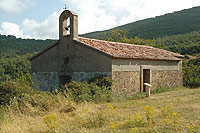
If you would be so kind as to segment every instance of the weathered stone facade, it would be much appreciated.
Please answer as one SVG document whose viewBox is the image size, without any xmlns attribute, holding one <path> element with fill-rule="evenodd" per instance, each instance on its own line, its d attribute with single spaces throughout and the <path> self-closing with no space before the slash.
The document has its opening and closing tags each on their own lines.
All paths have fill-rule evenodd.
<svg viewBox="0 0 200 133">
<path fill-rule="evenodd" d="M 140 72 L 131 72 L 127 71 L 123 72 L 124 71 L 119 71 L 117 72 L 112 72 L 113 86 L 112 91 L 117 95 L 123 96 L 126 95 L 130 95 L 135 93 L 140 92 Z"/>
<path fill-rule="evenodd" d="M 35 73 L 32 73 L 32 75 L 33 87 L 41 90 L 42 91 L 51 91 L 59 87 L 59 77 L 57 72 L 39 72 Z"/>
<path fill-rule="evenodd" d="M 179 87 L 183 85 L 182 82 L 182 73 L 179 71 L 152 71 L 152 87 L 151 89 L 153 90 L 161 88 L 175 87 Z"/>
</svg>

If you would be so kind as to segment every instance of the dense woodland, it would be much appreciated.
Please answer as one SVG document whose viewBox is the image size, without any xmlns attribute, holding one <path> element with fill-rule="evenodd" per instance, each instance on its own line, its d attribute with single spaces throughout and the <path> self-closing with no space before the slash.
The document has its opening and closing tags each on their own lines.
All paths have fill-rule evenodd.
<svg viewBox="0 0 200 133">
<path fill-rule="evenodd" d="M 30 62 L 28 59 L 39 51 L 43 49 L 53 42 L 55 41 L 53 40 L 44 40 L 26 39 L 16 38 L 15 36 L 7 35 L 9 36 L 4 35 L 0 35 L 0 81 L 3 81 L 7 79 L 14 79 L 23 78 L 23 80 L 26 80 L 30 82 L 30 72 L 31 68 L 30 66 Z"/>
<path fill-rule="evenodd" d="M 123 26 L 113 29 L 108 32 L 103 33 L 103 36 L 97 36 L 96 39 L 102 39 L 110 41 L 114 41 L 127 43 L 139 45 L 146 45 L 160 48 L 175 52 L 186 56 L 183 61 L 183 75 L 184 86 L 195 87 L 200 86 L 200 21 L 200 17 L 198 11 L 200 11 L 200 7 L 196 7 L 191 9 L 181 11 L 154 18 L 155 19 L 148 19 L 141 21 L 136 22 L 131 25 L 138 25 L 149 26 L 152 30 L 141 28 L 145 30 L 145 35 L 139 34 L 142 36 L 133 36 L 133 31 L 135 31 L 134 34 L 138 35 L 138 32 L 142 32 L 138 29 L 134 29 L 130 24 Z M 54 42 L 56 40 L 46 40 L 24 39 L 18 38 L 11 36 L 0 35 L 0 80 L 4 81 L 7 79 L 18 79 L 20 78 L 27 82 L 31 85 L 30 74 L 30 61 L 27 59 L 29 58 L 38 52 Z M 180 27 L 179 22 L 184 20 L 184 26 Z M 96 35 L 96 33 L 91 33 L 90 35 Z M 148 38 L 150 39 L 144 39 L 141 37 Z M 166 22 L 170 20 L 170 24 Z M 155 25 L 159 25 L 156 28 Z M 181 34 L 175 34 L 179 32 Z M 171 32 L 167 30 L 172 30 Z"/>
<path fill-rule="evenodd" d="M 123 30 L 127 29 L 129 30 L 129 34 L 128 32 L 127 37 L 139 36 L 139 37 L 147 39 L 151 39 L 155 38 L 162 37 L 179 34 L 189 33 L 191 32 L 200 30 L 200 16 L 199 11 L 200 13 L 200 7 L 193 7 L 193 8 L 180 11 L 172 13 L 170 13 L 160 16 L 153 18 L 146 19 L 131 23 L 127 24 L 117 27 L 118 29 Z M 108 30 L 102 31 L 99 31 L 88 33 L 81 36 L 92 38 L 103 37 L 104 39 L 105 35 L 104 33 L 108 34 L 112 29 Z"/>
<path fill-rule="evenodd" d="M 0 35 L 0 57 L 4 56 L 5 57 L 12 57 L 18 55 L 24 55 L 24 54 L 37 52 L 43 49 L 49 45 L 50 44 L 54 42 L 54 40 L 40 40 L 30 39 L 26 39 L 16 38 L 15 36 L 7 35 L 9 36 L 4 35 Z"/>
</svg>

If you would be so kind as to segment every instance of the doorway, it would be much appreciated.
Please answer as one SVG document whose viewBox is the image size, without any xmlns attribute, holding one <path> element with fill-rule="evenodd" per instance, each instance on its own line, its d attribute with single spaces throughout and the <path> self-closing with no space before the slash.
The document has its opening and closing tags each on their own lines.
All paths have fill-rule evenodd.
<svg viewBox="0 0 200 133">
<path fill-rule="evenodd" d="M 144 83 L 149 83 L 150 85 L 150 69 L 143 69 L 143 88 L 143 92 L 146 92 L 146 85 L 144 85 Z"/>
<path fill-rule="evenodd" d="M 67 75 L 60 75 L 59 78 L 60 85 L 63 86 L 70 82 L 71 82 L 72 77 Z"/>
</svg>

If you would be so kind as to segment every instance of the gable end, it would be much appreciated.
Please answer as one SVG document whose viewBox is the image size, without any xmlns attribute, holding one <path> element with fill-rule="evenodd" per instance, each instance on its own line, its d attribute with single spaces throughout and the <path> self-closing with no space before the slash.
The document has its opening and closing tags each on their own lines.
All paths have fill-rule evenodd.
<svg viewBox="0 0 200 133">
<path fill-rule="evenodd" d="M 56 41 L 52 44 L 47 47 L 43 50 L 38 53 L 30 58 L 28 59 L 31 61 L 39 56 L 44 53 L 58 44 L 59 44 L 59 40 Z"/>
</svg>

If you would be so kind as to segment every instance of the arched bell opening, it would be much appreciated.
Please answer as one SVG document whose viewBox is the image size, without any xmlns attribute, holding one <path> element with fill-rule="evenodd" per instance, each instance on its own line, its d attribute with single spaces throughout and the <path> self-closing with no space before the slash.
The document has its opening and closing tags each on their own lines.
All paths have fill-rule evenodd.
<svg viewBox="0 0 200 133">
<path fill-rule="evenodd" d="M 70 17 L 64 17 L 63 22 L 63 36 L 70 35 Z"/>
</svg>

